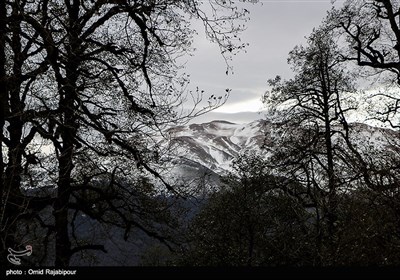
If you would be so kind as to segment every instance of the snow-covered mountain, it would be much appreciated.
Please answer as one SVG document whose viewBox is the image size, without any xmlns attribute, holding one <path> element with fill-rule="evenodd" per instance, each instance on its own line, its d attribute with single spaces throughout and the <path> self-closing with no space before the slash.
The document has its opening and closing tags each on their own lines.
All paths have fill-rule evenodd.
<svg viewBox="0 0 400 280">
<path fill-rule="evenodd" d="M 195 181 L 196 185 L 201 180 L 207 177 L 211 185 L 219 181 L 219 176 L 223 175 L 232 170 L 231 166 L 232 162 L 238 155 L 247 151 L 253 151 L 257 153 L 264 153 L 266 157 L 269 152 L 280 148 L 280 142 L 279 127 L 275 124 L 265 120 L 258 120 L 245 124 L 237 124 L 221 120 L 217 120 L 201 124 L 192 124 L 170 128 L 167 132 L 169 142 L 169 148 L 176 155 L 172 168 L 169 172 L 168 177 L 178 178 L 186 184 L 190 181 Z M 372 150 L 384 152 L 391 150 L 390 143 L 397 142 L 398 137 L 398 133 L 393 130 L 375 127 L 360 123 L 351 123 L 350 138 L 361 154 L 369 154 Z"/>
<path fill-rule="evenodd" d="M 204 190 L 219 185 L 220 176 L 229 173 L 232 169 L 232 162 L 238 155 L 247 151 L 262 152 L 267 153 L 267 149 L 265 150 L 261 149 L 262 145 L 267 146 L 273 145 L 268 140 L 274 133 L 273 124 L 265 120 L 258 120 L 245 124 L 237 124 L 221 120 L 215 120 L 210 122 L 199 124 L 193 124 L 173 127 L 166 132 L 167 138 L 161 145 L 168 145 L 168 150 L 174 154 L 171 166 L 166 175 L 172 185 L 181 185 L 189 188 L 198 187 Z"/>
<path fill-rule="evenodd" d="M 218 173 L 223 173 L 229 170 L 233 159 L 240 153 L 245 151 L 254 150 L 259 151 L 264 142 L 266 136 L 270 134 L 271 126 L 266 120 L 259 120 L 246 124 L 237 124 L 220 120 L 216 120 L 211 122 L 200 124 L 193 124 L 185 126 L 180 126 L 169 129 L 168 133 L 171 140 L 170 145 L 174 148 L 182 160 L 195 162 Z"/>
</svg>

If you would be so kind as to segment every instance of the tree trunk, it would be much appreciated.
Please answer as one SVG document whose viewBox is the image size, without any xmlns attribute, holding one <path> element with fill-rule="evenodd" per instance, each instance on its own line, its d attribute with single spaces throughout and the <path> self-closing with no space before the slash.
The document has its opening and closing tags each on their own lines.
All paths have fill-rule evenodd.
<svg viewBox="0 0 400 280">
<path fill-rule="evenodd" d="M 323 198 L 324 214 L 326 217 L 327 229 L 326 244 L 329 249 L 328 253 L 329 257 L 328 263 L 330 263 L 335 247 L 334 241 L 336 233 L 335 224 L 337 219 L 336 212 L 336 187 L 334 165 L 334 160 L 332 138 L 332 128 L 330 110 L 330 99 L 333 93 L 329 83 L 330 79 L 330 75 L 329 70 L 323 61 L 320 65 L 321 69 L 321 84 L 323 99 L 323 113 L 325 129 L 324 134 L 324 143 L 326 151 L 327 165 L 326 169 L 328 178 L 328 195 Z"/>
<path fill-rule="evenodd" d="M 22 156 L 25 146 L 24 148 L 21 142 L 23 133 L 23 123 L 21 116 L 24 109 L 24 105 L 20 97 L 20 95 L 22 80 L 21 75 L 22 71 L 23 59 L 21 54 L 22 50 L 21 43 L 21 32 L 20 21 L 13 20 L 10 24 L 10 30 L 12 34 L 11 42 L 11 46 L 13 54 L 13 60 L 12 77 L 8 78 L 9 106 L 9 115 L 7 119 L 9 123 L 9 125 L 7 129 L 9 133 L 8 156 L 8 164 L 5 173 L 5 186 L 10 192 L 14 206 L 13 215 L 20 213 L 24 211 L 21 207 L 23 207 L 24 201 L 23 196 L 20 190 L 21 185 L 22 163 Z M 16 1 L 15 5 L 13 5 L 13 15 L 17 15 L 19 13 L 18 8 L 19 1 Z"/>
<path fill-rule="evenodd" d="M 1 215 L 2 241 L 6 249 L 10 248 L 17 249 L 18 245 L 15 239 L 18 226 L 17 220 L 19 215 L 24 211 L 24 200 L 20 190 L 21 176 L 22 168 L 21 166 L 23 147 L 21 147 L 21 140 L 23 125 L 20 116 L 23 109 L 19 96 L 20 92 L 20 80 L 22 65 L 21 54 L 20 31 L 20 22 L 14 21 L 7 25 L 4 12 L 5 6 L 3 0 L 1 9 L 2 19 L 1 28 L 4 29 L 0 31 L 2 36 L 0 44 L 1 78 L 0 87 L 1 95 L 1 119 L 2 133 L 1 135 L 2 145 L 4 140 L 5 121 L 6 117 L 9 124 L 7 128 L 9 135 L 7 146 L 8 149 L 7 154 L 8 162 L 6 166 L 3 160 L 3 153 L 6 151 L 1 150 L 1 165 L 2 178 L 1 182 L 2 204 Z M 7 77 L 5 66 L 6 57 L 5 56 L 5 37 L 8 31 L 12 34 L 11 41 L 11 47 L 14 55 L 13 60 L 12 77 Z M 18 2 L 15 2 L 12 8 L 13 15 L 18 14 Z"/>
<path fill-rule="evenodd" d="M 58 193 L 55 206 L 56 236 L 56 266 L 68 266 L 71 255 L 71 243 L 69 238 L 68 205 L 71 193 L 71 184 L 72 180 L 71 176 L 74 166 L 73 162 L 74 150 L 74 145 L 77 134 L 77 114 L 75 106 L 75 100 L 77 100 L 77 85 L 79 66 L 80 64 L 78 52 L 79 54 L 80 42 L 79 37 L 80 29 L 76 27 L 79 17 L 79 0 L 73 0 L 72 5 L 68 5 L 69 22 L 68 29 L 68 38 L 69 46 L 67 46 L 66 73 L 66 78 L 63 86 L 60 90 L 60 107 L 63 117 L 63 122 L 61 136 L 63 145 L 59 159 L 59 170 Z"/>
</svg>

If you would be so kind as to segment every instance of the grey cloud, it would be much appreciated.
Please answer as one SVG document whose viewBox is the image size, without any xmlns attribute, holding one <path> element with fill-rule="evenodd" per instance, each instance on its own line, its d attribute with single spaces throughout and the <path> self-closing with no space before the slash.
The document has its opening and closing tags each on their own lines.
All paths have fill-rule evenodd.
<svg viewBox="0 0 400 280">
<path fill-rule="evenodd" d="M 249 6 L 251 20 L 247 24 L 247 29 L 242 35 L 242 40 L 250 44 L 246 53 L 239 53 L 230 64 L 234 67 L 234 74 L 226 76 L 226 67 L 217 47 L 203 38 L 196 38 L 195 43 L 197 50 L 193 57 L 188 58 L 187 67 L 185 71 L 191 75 L 191 88 L 198 86 L 203 89 L 209 94 L 223 95 L 226 88 L 232 88 L 230 97 L 225 106 L 247 101 L 251 99 L 259 98 L 267 88 L 266 80 L 277 75 L 289 78 L 292 74 L 287 62 L 287 54 L 294 46 L 305 42 L 304 37 L 311 33 L 312 29 L 320 24 L 331 6 L 330 1 L 272 1 L 264 1 L 263 5 Z M 213 117 L 223 117 L 227 120 L 232 120 L 238 117 L 233 114 L 218 115 L 210 113 L 205 119 Z M 261 117 L 256 115 L 242 113 L 247 116 L 243 119 L 248 119 L 250 115 L 256 118 Z M 241 111 L 245 112 L 249 109 L 244 107 Z"/>
</svg>

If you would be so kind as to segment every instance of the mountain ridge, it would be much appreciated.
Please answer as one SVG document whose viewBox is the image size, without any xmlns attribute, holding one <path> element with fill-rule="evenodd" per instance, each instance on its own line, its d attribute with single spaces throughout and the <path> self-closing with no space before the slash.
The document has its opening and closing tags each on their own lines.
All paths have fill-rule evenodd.
<svg viewBox="0 0 400 280">
<path fill-rule="evenodd" d="M 214 182 L 219 183 L 217 177 L 228 174 L 233 171 L 232 164 L 235 158 L 244 153 L 249 152 L 254 152 L 266 158 L 277 149 L 282 148 L 281 137 L 279 130 L 279 124 L 263 119 L 259 119 L 246 124 L 240 124 L 224 120 L 215 120 L 199 124 L 193 124 L 183 125 L 171 128 L 167 131 L 170 148 L 178 156 L 174 161 L 174 166 L 171 171 L 174 178 L 185 178 L 186 181 L 192 181 L 194 177 L 209 176 L 214 177 Z M 368 124 L 355 122 L 349 124 L 351 141 L 359 150 L 363 155 L 372 150 L 389 152 L 393 149 L 390 146 L 391 139 L 399 138 L 398 132 L 385 128 L 372 126 Z M 335 136 L 338 145 L 345 145 L 344 141 L 339 139 Z"/>
</svg>

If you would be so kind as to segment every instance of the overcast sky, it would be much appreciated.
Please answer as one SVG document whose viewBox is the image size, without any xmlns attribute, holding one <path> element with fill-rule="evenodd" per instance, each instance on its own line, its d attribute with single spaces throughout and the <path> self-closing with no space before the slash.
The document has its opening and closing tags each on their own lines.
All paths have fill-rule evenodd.
<svg viewBox="0 0 400 280">
<path fill-rule="evenodd" d="M 295 0 L 287 1 L 283 0 L 273 1 L 265 0 L 260 4 L 251 5 L 247 4 L 246 8 L 250 11 L 250 20 L 247 24 L 247 29 L 241 36 L 242 40 L 250 44 L 246 53 L 241 53 L 233 58 L 232 63 L 234 74 L 225 75 L 226 66 L 218 48 L 207 41 L 201 33 L 195 40 L 196 51 L 193 57 L 188 58 L 186 70 L 191 76 L 191 85 L 204 89 L 208 94 L 223 95 L 226 88 L 232 89 L 229 99 L 222 107 L 213 112 L 193 120 L 192 122 L 199 123 L 216 119 L 223 119 L 229 121 L 241 123 L 261 118 L 263 116 L 256 113 L 262 110 L 261 97 L 267 88 L 267 79 L 280 75 L 285 78 L 290 78 L 292 73 L 287 63 L 287 56 L 294 46 L 305 42 L 304 38 L 310 34 L 313 28 L 319 26 L 332 4 L 330 0 Z"/>
</svg>

